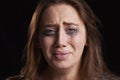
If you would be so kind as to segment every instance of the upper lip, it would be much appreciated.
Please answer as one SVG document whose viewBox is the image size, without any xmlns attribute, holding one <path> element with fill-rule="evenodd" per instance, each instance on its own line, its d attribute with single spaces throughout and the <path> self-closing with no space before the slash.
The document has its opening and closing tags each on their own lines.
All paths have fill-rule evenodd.
<svg viewBox="0 0 120 80">
<path fill-rule="evenodd" d="M 69 51 L 56 51 L 52 54 L 57 55 L 64 55 L 70 53 Z"/>
</svg>

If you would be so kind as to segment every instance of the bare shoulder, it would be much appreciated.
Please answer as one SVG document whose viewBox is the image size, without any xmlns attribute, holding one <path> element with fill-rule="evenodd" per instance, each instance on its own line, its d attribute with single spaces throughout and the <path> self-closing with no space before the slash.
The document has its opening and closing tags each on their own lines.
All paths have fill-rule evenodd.
<svg viewBox="0 0 120 80">
<path fill-rule="evenodd" d="M 12 76 L 5 79 L 6 80 L 23 80 L 23 78 L 19 75 L 15 75 L 17 76 Z"/>
</svg>

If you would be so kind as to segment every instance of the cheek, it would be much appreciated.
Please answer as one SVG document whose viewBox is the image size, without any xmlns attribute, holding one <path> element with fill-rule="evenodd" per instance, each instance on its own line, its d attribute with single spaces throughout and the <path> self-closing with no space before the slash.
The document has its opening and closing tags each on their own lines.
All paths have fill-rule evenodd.
<svg viewBox="0 0 120 80">
<path fill-rule="evenodd" d="M 83 36 L 77 36 L 74 38 L 75 39 L 71 41 L 75 41 L 73 43 L 76 51 L 82 53 L 83 50 L 86 43 L 86 38 Z"/>
<path fill-rule="evenodd" d="M 49 37 L 43 37 L 41 40 L 41 46 L 43 53 L 44 56 L 47 61 L 50 60 L 51 56 L 51 50 L 53 49 L 51 49 L 54 42 L 54 39 Z"/>
<path fill-rule="evenodd" d="M 49 37 L 44 37 L 41 41 L 41 45 L 44 52 L 46 53 L 50 52 L 52 46 L 54 42 L 54 39 Z"/>
</svg>

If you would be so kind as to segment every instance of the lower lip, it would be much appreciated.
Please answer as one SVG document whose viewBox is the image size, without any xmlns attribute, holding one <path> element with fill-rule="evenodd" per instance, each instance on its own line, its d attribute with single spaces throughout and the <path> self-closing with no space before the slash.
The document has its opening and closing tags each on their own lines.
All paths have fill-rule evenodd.
<svg viewBox="0 0 120 80">
<path fill-rule="evenodd" d="M 59 60 L 65 60 L 70 54 L 71 53 L 66 53 L 64 54 L 54 54 L 55 58 Z"/>
</svg>

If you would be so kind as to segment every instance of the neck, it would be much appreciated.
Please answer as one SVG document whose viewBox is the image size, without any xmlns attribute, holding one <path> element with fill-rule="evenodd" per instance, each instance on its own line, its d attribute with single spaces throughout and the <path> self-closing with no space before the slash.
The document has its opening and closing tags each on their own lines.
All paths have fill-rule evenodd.
<svg viewBox="0 0 120 80">
<path fill-rule="evenodd" d="M 74 67 L 66 69 L 58 70 L 54 70 L 50 68 L 48 68 L 45 72 L 45 73 L 44 77 L 48 79 L 44 79 L 46 80 L 79 80 L 80 76 L 79 74 L 79 70 L 77 66 L 77 69 L 76 67 L 72 68 Z M 46 76 L 46 74 L 47 74 L 47 75 Z"/>
</svg>

